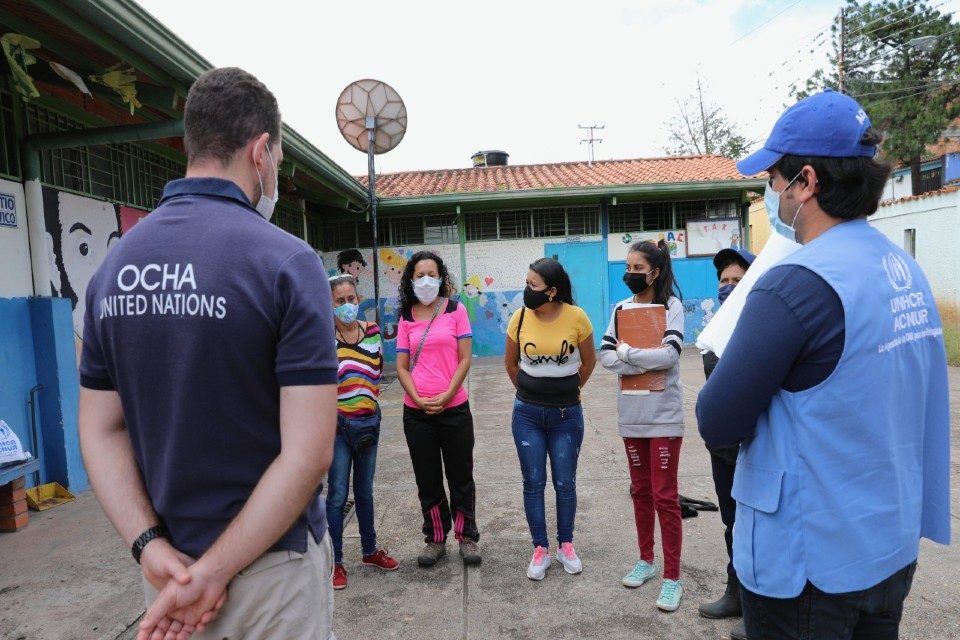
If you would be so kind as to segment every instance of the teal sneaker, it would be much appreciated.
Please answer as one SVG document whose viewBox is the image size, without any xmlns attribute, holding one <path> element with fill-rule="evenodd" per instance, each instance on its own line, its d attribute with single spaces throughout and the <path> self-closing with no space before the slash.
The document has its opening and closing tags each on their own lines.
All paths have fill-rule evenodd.
<svg viewBox="0 0 960 640">
<path fill-rule="evenodd" d="M 682 583 L 678 580 L 671 580 L 665 579 L 662 584 L 660 594 L 656 602 L 656 606 L 661 610 L 671 612 L 678 609 L 683 593 Z"/>
<path fill-rule="evenodd" d="M 641 586 L 646 581 L 653 577 L 657 574 L 657 569 L 656 565 L 645 562 L 647 561 L 640 560 L 635 566 L 629 574 L 622 579 L 622 584 L 627 587 L 634 588 Z"/>
</svg>

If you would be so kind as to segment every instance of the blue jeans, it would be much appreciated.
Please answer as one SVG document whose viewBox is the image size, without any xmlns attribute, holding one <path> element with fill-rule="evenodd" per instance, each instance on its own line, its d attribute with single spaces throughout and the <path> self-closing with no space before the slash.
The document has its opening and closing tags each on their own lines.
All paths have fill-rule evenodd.
<svg viewBox="0 0 960 640">
<path fill-rule="evenodd" d="M 377 551 L 376 531 L 374 526 L 373 483 L 376 465 L 377 445 L 375 444 L 355 454 L 341 435 L 337 433 L 335 438 L 333 459 L 328 473 L 326 505 L 326 513 L 330 535 L 334 551 L 334 562 L 341 565 L 343 561 L 343 511 L 349 491 L 351 465 L 353 469 L 353 492 L 361 539 L 362 555 L 371 555 Z"/>
<path fill-rule="evenodd" d="M 752 640 L 818 640 L 824 638 L 843 640 L 897 640 L 904 602 L 910 591 L 917 564 L 915 560 L 879 583 L 865 590 L 847 593 L 827 594 L 808 582 L 801 594 L 795 598 L 779 599 L 757 595 L 745 588 L 741 589 L 743 616 L 748 638 Z"/>
<path fill-rule="evenodd" d="M 515 399 L 512 420 L 512 431 L 517 450 L 523 478 L 524 509 L 534 545 L 549 548 L 545 518 L 544 491 L 546 483 L 546 460 L 549 453 L 552 479 L 556 497 L 558 543 L 572 542 L 577 503 L 576 488 L 576 474 L 578 458 L 584 434 L 584 424 L 581 404 L 564 407 L 553 407 L 543 406 Z"/>
</svg>

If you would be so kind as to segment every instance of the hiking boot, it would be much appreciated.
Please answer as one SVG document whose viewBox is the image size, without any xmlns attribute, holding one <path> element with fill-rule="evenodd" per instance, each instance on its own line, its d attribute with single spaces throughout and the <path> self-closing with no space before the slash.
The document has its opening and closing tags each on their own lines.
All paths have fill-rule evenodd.
<svg viewBox="0 0 960 640">
<path fill-rule="evenodd" d="M 347 572 L 342 564 L 336 564 L 334 570 L 332 581 L 332 586 L 334 590 L 341 590 L 347 588 Z"/>
<path fill-rule="evenodd" d="M 560 543 L 557 554 L 557 558 L 561 563 L 568 574 L 578 574 L 582 572 L 582 564 L 575 551 L 572 543 L 568 542 Z"/>
<path fill-rule="evenodd" d="M 446 543 L 427 542 L 417 558 L 418 565 L 422 567 L 430 567 L 436 564 L 438 560 L 446 555 Z"/>
<path fill-rule="evenodd" d="M 678 609 L 683 593 L 682 583 L 678 580 L 674 580 L 664 579 L 662 585 L 659 597 L 656 602 L 656 606 L 663 611 L 671 612 Z"/>
<path fill-rule="evenodd" d="M 527 570 L 527 578 L 538 581 L 543 580 L 545 574 L 551 563 L 551 558 L 548 549 L 541 546 L 537 546 L 534 552 L 530 563 Z"/>
<path fill-rule="evenodd" d="M 743 620 L 740 620 L 735 627 L 731 630 L 730 635 L 731 640 L 748 640 L 747 635 L 745 629 L 745 624 Z"/>
<path fill-rule="evenodd" d="M 479 547 L 476 541 L 468 539 L 464 539 L 459 546 L 459 552 L 465 565 L 479 565 L 482 559 Z"/>
<path fill-rule="evenodd" d="M 657 575 L 657 569 L 656 565 L 650 564 L 643 560 L 639 560 L 636 564 L 632 571 L 622 579 L 622 584 L 627 587 L 634 588 L 641 586 L 644 582 Z"/>
<path fill-rule="evenodd" d="M 385 550 L 381 549 L 372 554 L 362 556 L 362 563 L 366 565 L 375 566 L 386 571 L 392 571 L 397 569 L 399 565 L 398 561 L 388 555 Z"/>
<path fill-rule="evenodd" d="M 734 575 L 729 575 L 724 593 L 715 601 L 700 604 L 698 609 L 699 613 L 702 617 L 713 619 L 721 619 L 733 617 L 740 617 L 742 614 L 742 610 L 740 598 L 740 586 L 738 578 Z"/>
</svg>

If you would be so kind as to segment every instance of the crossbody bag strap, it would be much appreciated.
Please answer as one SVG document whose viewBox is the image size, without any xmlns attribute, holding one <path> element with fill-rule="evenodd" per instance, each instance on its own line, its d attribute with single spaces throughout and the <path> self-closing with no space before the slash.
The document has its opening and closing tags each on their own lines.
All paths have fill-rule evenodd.
<svg viewBox="0 0 960 640">
<path fill-rule="evenodd" d="M 439 314 L 440 308 L 446 306 L 441 300 L 437 305 L 429 322 L 421 337 L 419 344 L 411 361 L 409 371 L 412 374 L 421 354 L 426 338 L 434 321 Z"/>
<path fill-rule="evenodd" d="M 518 320 L 517 335 L 517 343 L 519 348 L 520 342 L 520 334 L 524 318 L 525 311 L 526 307 L 525 306 L 520 309 L 521 312 Z M 518 359 L 519 361 L 519 356 Z"/>
</svg>

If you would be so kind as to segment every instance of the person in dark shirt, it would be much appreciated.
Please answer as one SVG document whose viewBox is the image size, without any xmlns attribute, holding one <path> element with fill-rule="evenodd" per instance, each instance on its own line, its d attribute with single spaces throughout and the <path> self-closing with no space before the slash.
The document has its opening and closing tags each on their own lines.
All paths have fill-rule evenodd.
<svg viewBox="0 0 960 640">
<path fill-rule="evenodd" d="M 331 303 L 326 275 L 318 256 L 307 244 L 267 222 L 279 195 L 278 168 L 282 158 L 280 113 L 274 96 L 255 77 L 237 68 L 207 71 L 190 88 L 184 109 L 187 176 L 166 185 L 159 207 L 123 237 L 110 252 L 88 286 L 81 369 L 80 442 L 91 485 L 105 511 L 141 566 L 149 609 L 140 625 L 140 638 L 196 634 L 194 638 L 332 638 L 332 554 L 319 485 L 331 462 L 337 402 L 337 364 Z"/>
<path fill-rule="evenodd" d="M 739 446 L 725 447 L 712 447 L 707 445 L 711 460 L 712 474 L 717 495 L 721 519 L 725 527 L 724 536 L 728 556 L 726 589 L 719 599 L 701 604 L 698 609 L 701 616 L 716 619 L 742 616 L 739 592 L 739 584 L 733 564 L 732 546 L 736 504 L 731 495 Z M 726 248 L 718 252 L 713 259 L 718 279 L 718 298 L 721 305 L 738 285 L 755 258 L 753 254 L 743 249 Z M 704 373 L 708 381 L 718 361 L 716 354 L 706 350 L 703 354 Z M 731 632 L 731 640 L 742 640 L 747 637 L 741 620 Z"/>
<path fill-rule="evenodd" d="M 950 540 L 949 388 L 942 326 L 927 277 L 913 258 L 866 222 L 878 205 L 890 168 L 873 158 L 882 139 L 859 104 L 848 96 L 828 90 L 797 102 L 780 117 L 763 147 L 737 164 L 744 175 L 770 174 L 764 201 L 773 230 L 803 246 L 762 275 L 750 292 L 736 328 L 714 372 L 699 395 L 696 411 L 701 435 L 710 447 L 741 445 L 732 492 L 737 504 L 733 559 L 739 581 L 744 620 L 748 638 L 806 638 L 815 627 L 815 636 L 842 639 L 897 638 L 903 607 L 916 570 L 921 536 L 946 545 Z"/>
</svg>

